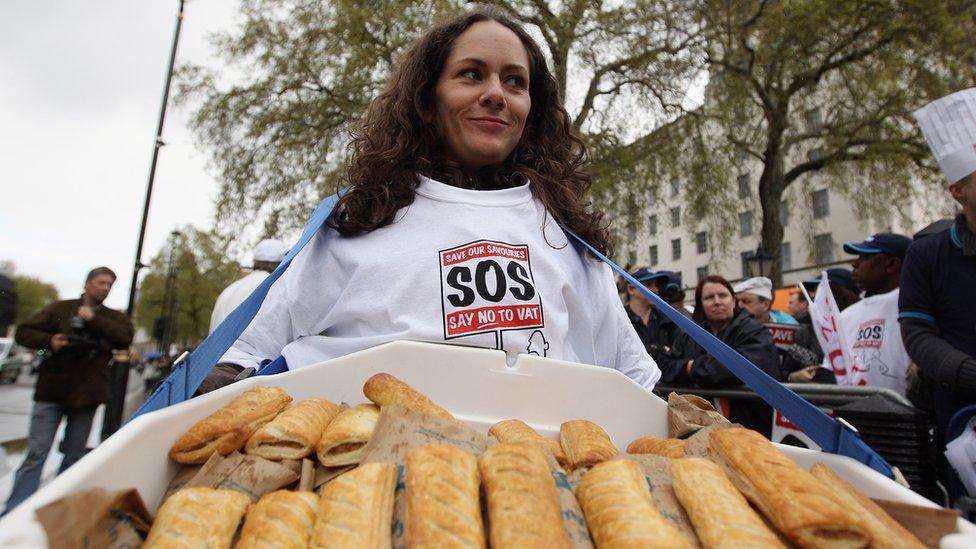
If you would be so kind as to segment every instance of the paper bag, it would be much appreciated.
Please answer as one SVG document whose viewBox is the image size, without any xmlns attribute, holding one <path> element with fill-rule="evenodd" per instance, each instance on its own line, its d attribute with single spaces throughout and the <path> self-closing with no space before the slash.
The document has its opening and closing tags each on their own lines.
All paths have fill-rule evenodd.
<svg viewBox="0 0 976 549">
<path fill-rule="evenodd" d="M 696 395 L 689 394 L 681 395 L 673 392 L 668 395 L 668 436 L 672 438 L 682 438 L 698 430 L 716 423 L 729 424 L 728 420 L 723 416 L 705 399 Z"/>
<path fill-rule="evenodd" d="M 117 549 L 139 547 L 150 529 L 152 519 L 136 489 L 113 491 L 96 488 L 63 497 L 36 510 L 36 514 L 47 535 L 49 547 L 70 549 L 93 548 L 113 548 Z"/>
</svg>

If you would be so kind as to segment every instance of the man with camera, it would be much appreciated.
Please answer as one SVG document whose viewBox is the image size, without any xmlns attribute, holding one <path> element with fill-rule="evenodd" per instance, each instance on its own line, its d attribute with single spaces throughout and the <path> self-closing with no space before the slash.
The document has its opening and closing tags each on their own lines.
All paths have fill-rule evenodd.
<svg viewBox="0 0 976 549">
<path fill-rule="evenodd" d="M 102 306 L 116 279 L 115 273 L 107 267 L 98 267 L 89 271 L 81 298 L 52 303 L 18 327 L 15 339 L 20 345 L 48 351 L 39 370 L 29 431 L 28 454 L 16 474 L 13 488 L 4 511 L 8 512 L 36 491 L 39 485 L 44 464 L 62 419 L 67 419 L 64 437 L 59 448 L 64 455 L 58 474 L 77 462 L 85 453 L 95 409 L 109 398 L 108 367 L 114 349 L 125 349 L 131 343 L 134 331 L 131 322 L 123 313 Z"/>
</svg>

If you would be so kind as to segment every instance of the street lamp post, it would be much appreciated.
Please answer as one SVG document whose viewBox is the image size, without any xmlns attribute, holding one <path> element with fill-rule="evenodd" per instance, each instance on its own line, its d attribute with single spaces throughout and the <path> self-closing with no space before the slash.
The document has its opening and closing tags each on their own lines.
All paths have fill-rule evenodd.
<svg viewBox="0 0 976 549">
<path fill-rule="evenodd" d="M 764 251 L 761 246 L 757 250 L 746 257 L 746 262 L 751 276 L 760 277 L 769 277 L 772 272 L 774 264 L 776 258 L 771 254 Z"/>
</svg>

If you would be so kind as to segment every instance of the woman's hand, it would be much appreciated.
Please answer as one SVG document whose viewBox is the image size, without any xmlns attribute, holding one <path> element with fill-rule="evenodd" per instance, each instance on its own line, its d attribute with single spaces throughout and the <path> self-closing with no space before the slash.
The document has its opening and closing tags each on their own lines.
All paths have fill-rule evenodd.
<svg viewBox="0 0 976 549">
<path fill-rule="evenodd" d="M 795 383 L 808 383 L 812 381 L 820 365 L 812 365 L 793 372 L 788 375 L 788 381 Z"/>
<path fill-rule="evenodd" d="M 686 373 L 690 375 L 693 367 L 694 361 L 695 360 L 690 360 L 685 364 Z"/>
</svg>

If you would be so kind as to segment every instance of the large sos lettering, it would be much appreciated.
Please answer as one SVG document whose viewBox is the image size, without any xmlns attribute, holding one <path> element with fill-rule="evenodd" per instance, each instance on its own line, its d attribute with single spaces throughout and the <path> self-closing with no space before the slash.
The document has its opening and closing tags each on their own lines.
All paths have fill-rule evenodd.
<svg viewBox="0 0 976 549">
<path fill-rule="evenodd" d="M 509 292 L 517 300 L 528 301 L 534 298 L 536 292 L 523 265 L 515 261 L 509 261 L 505 268 L 495 260 L 488 259 L 477 263 L 473 274 L 469 266 L 454 266 L 447 273 L 446 282 L 452 288 L 460 292 L 447 295 L 447 299 L 454 307 L 465 307 L 471 305 L 477 297 L 492 303 L 501 302 Z"/>
</svg>

